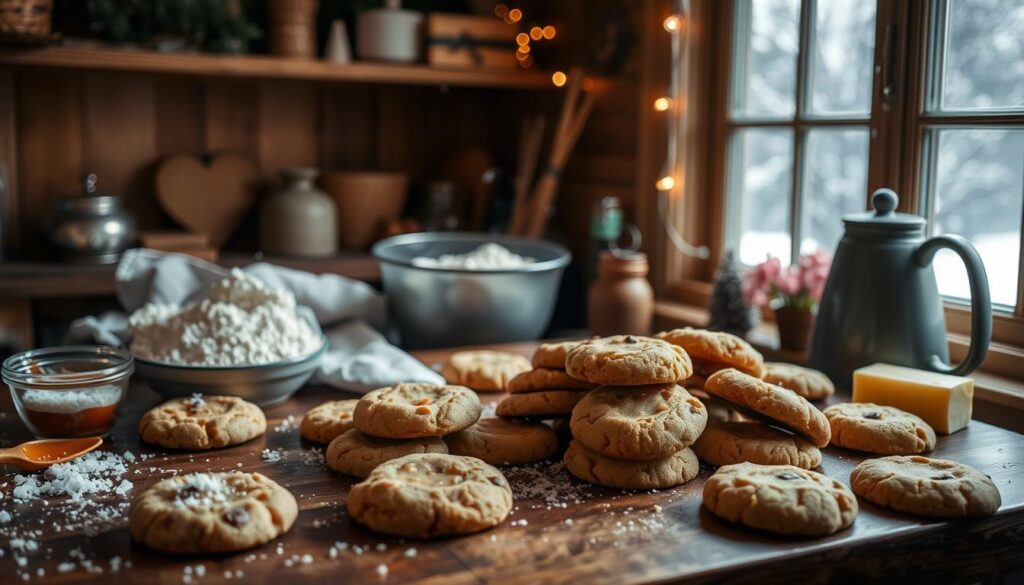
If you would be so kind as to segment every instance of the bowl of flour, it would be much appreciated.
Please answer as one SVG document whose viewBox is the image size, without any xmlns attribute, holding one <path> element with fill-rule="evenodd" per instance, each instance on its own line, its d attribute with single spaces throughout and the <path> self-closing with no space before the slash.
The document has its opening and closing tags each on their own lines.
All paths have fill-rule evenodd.
<svg viewBox="0 0 1024 585">
<path fill-rule="evenodd" d="M 315 372 L 328 345 L 311 313 L 298 306 L 290 291 L 268 287 L 263 282 L 235 268 L 228 276 L 216 283 L 197 301 L 181 305 L 150 303 L 135 311 L 129 318 L 132 335 L 130 348 L 135 357 L 136 370 L 154 390 L 169 398 L 201 393 L 236 395 L 261 405 L 268 405 L 283 401 L 302 386 Z"/>
<path fill-rule="evenodd" d="M 404 346 L 416 349 L 534 340 L 545 333 L 553 313 L 563 273 L 572 256 L 566 248 L 551 242 L 491 234 L 440 232 L 430 232 L 397 236 L 380 241 L 372 249 L 380 263 L 383 288 L 388 298 L 390 313 L 398 327 Z"/>
</svg>

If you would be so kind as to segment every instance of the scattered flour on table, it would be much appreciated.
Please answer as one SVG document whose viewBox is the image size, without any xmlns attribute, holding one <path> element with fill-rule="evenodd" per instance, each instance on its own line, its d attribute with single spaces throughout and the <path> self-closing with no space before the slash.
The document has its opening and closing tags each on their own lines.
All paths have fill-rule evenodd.
<svg viewBox="0 0 1024 585">
<path fill-rule="evenodd" d="M 4 546 L 17 566 L 16 576 L 23 581 L 45 576 L 45 569 L 30 567 L 30 560 L 38 554 L 50 560 L 54 551 L 39 541 L 44 527 L 49 531 L 65 534 L 76 532 L 96 534 L 125 524 L 130 506 L 130 493 L 134 487 L 132 482 L 125 478 L 136 456 L 129 452 L 119 455 L 113 452 L 93 451 L 69 462 L 54 465 L 37 474 L 14 474 L 3 478 L 0 487 L 10 494 L 0 499 L 0 546 Z M 72 549 L 67 559 L 57 564 L 56 573 L 66 573 L 80 569 L 89 573 L 118 572 L 122 567 L 130 567 L 130 563 L 115 556 L 109 560 L 109 567 L 86 557 L 80 549 Z M 27 518 L 30 514 L 37 522 L 30 524 Z M 4 556 L 5 549 L 0 547 L 0 557 Z"/>
<path fill-rule="evenodd" d="M 476 270 L 496 270 L 518 268 L 536 262 L 533 258 L 521 256 L 496 243 L 485 243 L 469 253 L 463 254 L 445 254 L 436 258 L 430 257 L 413 257 L 412 262 L 413 266 L 428 268 Z"/>
<path fill-rule="evenodd" d="M 269 288 L 261 281 L 236 268 L 225 278 L 213 286 L 204 300 L 183 306 L 151 303 L 134 312 L 129 319 L 133 336 L 131 347 L 136 356 L 156 362 L 197 366 L 231 366 L 265 364 L 312 353 L 321 345 L 321 336 L 297 313 L 294 295 L 288 290 Z"/>
</svg>

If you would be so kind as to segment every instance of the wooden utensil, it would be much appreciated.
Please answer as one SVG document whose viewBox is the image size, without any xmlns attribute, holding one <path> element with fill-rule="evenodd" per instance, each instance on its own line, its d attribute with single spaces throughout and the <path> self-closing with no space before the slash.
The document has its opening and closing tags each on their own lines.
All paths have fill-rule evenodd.
<svg viewBox="0 0 1024 585">
<path fill-rule="evenodd" d="M 184 227 L 206 236 L 214 247 L 221 247 L 237 228 L 254 201 L 256 193 L 257 168 L 250 160 L 235 154 L 222 154 L 213 158 L 209 164 L 204 164 L 199 158 L 189 155 L 181 155 L 170 157 L 161 163 L 156 175 L 156 190 L 157 198 L 163 208 L 173 219 Z"/>
<path fill-rule="evenodd" d="M 524 122 L 520 141 L 515 182 L 513 209 L 508 231 L 512 235 L 523 234 L 527 218 L 529 191 L 534 177 L 543 139 L 546 120 L 542 115 L 535 118 L 528 118 Z"/>
<path fill-rule="evenodd" d="M 55 464 L 66 462 L 72 460 L 98 448 L 103 442 L 102 437 L 90 437 L 74 439 L 51 439 L 30 441 L 14 447 L 0 450 L 0 464 L 10 464 L 26 471 L 37 471 Z"/>
<path fill-rule="evenodd" d="M 531 196 L 525 235 L 535 238 L 540 236 L 547 222 L 548 214 L 554 199 L 565 163 L 584 127 L 593 107 L 594 97 L 592 93 L 585 92 L 581 102 L 579 96 L 582 89 L 583 77 L 582 73 L 577 67 L 569 73 L 569 87 L 566 94 L 547 165 Z"/>
</svg>

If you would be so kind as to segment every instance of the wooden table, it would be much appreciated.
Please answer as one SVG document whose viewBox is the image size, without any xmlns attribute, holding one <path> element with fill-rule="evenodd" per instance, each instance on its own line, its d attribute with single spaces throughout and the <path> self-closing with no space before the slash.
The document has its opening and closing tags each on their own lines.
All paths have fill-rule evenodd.
<svg viewBox="0 0 1024 585">
<path fill-rule="evenodd" d="M 935 522 L 886 511 L 863 501 L 854 527 L 828 538 L 781 538 L 722 523 L 701 507 L 701 489 L 710 469 L 685 486 L 664 491 L 626 492 L 590 486 L 569 478 L 556 462 L 507 472 L 516 494 L 515 512 L 502 526 L 476 535 L 432 541 L 408 541 L 377 535 L 349 521 L 343 504 L 352 480 L 335 474 L 322 465 L 322 457 L 300 438 L 296 424 L 307 408 L 340 394 L 330 389 L 308 387 L 284 404 L 268 409 L 269 428 L 265 436 L 240 446 L 207 453 L 169 453 L 140 444 L 133 429 L 141 412 L 160 400 L 143 386 L 136 386 L 112 437 L 112 450 L 155 455 L 132 465 L 127 476 L 134 484 L 133 493 L 174 472 L 243 469 L 262 472 L 292 490 L 302 511 L 290 533 L 272 543 L 244 553 L 195 559 L 170 557 L 131 542 L 123 515 L 98 523 L 98 534 L 57 531 L 59 505 L 13 505 L 10 467 L 0 479 L 0 509 L 13 513 L 13 519 L 0 526 L 0 546 L 13 535 L 32 534 L 40 544 L 37 552 L 23 554 L 27 565 L 19 567 L 8 549 L 0 560 L 2 583 L 18 582 L 12 575 L 28 573 L 32 582 L 197 583 L 226 581 L 225 572 L 251 583 L 294 583 L 322 580 L 349 583 L 598 583 L 819 581 L 854 577 L 974 580 L 1024 565 L 1024 436 L 976 421 L 965 431 L 939 439 L 935 455 L 967 463 L 990 475 L 1002 493 L 1003 506 L 994 518 L 953 522 Z M 827 447 L 821 471 L 845 482 L 862 456 L 851 451 Z M 6 415 L 0 422 L 0 445 L 26 437 L 7 398 Z M 441 361 L 447 351 L 420 352 L 418 356 L 430 365 Z M 265 448 L 282 455 L 281 461 L 269 462 L 260 457 Z M 551 501 L 540 498 L 537 480 L 548 484 Z M 525 344 L 507 348 L 528 355 L 533 345 Z M 130 496 L 107 498 L 125 509 Z M 332 557 L 329 550 L 336 541 L 348 546 Z M 90 559 L 96 573 L 84 570 L 78 558 Z M 112 573 L 110 558 L 120 556 L 120 571 Z M 57 572 L 61 563 L 75 561 L 67 572 Z M 485 403 L 499 398 L 483 395 Z"/>
</svg>

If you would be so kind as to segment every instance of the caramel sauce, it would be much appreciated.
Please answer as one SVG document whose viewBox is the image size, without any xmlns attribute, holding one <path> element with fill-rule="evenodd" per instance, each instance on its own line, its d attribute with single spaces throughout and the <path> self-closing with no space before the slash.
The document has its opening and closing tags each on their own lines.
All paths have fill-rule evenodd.
<svg viewBox="0 0 1024 585">
<path fill-rule="evenodd" d="M 33 426 L 43 435 L 52 436 L 97 435 L 105 433 L 111 428 L 115 421 L 115 412 L 117 403 L 103 406 L 88 408 L 72 413 L 55 413 L 36 411 L 29 408 L 25 408 L 25 414 Z"/>
</svg>

